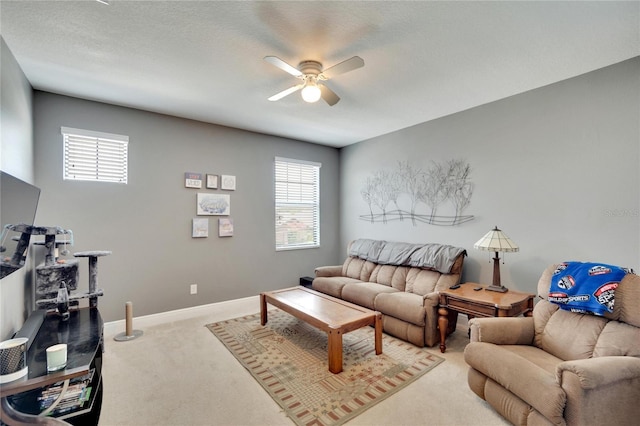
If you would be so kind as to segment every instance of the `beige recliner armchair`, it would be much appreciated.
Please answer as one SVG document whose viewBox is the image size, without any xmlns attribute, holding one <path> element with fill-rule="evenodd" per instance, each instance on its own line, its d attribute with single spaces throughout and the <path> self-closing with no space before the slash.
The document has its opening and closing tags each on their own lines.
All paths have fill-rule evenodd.
<svg viewBox="0 0 640 426">
<path fill-rule="evenodd" d="M 542 299 L 535 305 L 532 317 L 504 318 L 478 318 L 470 320 L 471 341 L 465 350 L 464 357 L 469 366 L 468 383 L 472 391 L 485 400 L 498 412 L 512 423 L 520 425 L 640 425 L 640 276 L 628 273 L 615 291 L 614 312 L 603 317 L 566 311 L 546 300 L 553 272 L 557 265 L 553 265 L 545 270 L 538 283 L 538 294 Z"/>
</svg>

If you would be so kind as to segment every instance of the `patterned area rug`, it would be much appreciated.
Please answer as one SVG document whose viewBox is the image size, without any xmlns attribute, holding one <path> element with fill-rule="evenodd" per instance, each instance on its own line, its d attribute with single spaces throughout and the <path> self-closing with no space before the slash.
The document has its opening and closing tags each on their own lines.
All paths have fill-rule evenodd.
<svg viewBox="0 0 640 426">
<path fill-rule="evenodd" d="M 207 325 L 210 331 L 220 340 L 284 410 L 297 425 L 340 425 L 405 387 L 445 360 L 444 359 L 414 345 L 383 334 L 383 354 L 376 356 L 374 346 L 374 328 L 366 327 L 343 335 L 343 372 L 334 375 L 328 371 L 327 334 L 277 309 L 269 311 L 267 326 L 261 327 L 259 314 L 252 315 Z"/>
</svg>

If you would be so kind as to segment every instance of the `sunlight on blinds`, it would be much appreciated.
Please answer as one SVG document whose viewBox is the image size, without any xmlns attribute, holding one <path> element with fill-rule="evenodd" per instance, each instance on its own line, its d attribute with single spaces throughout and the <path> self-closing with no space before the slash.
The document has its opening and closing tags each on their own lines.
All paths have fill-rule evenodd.
<svg viewBox="0 0 640 426">
<path fill-rule="evenodd" d="M 320 243 L 319 220 L 319 171 L 322 164 L 278 157 L 275 160 L 275 214 L 276 250 L 282 250 L 319 247 Z"/>
</svg>

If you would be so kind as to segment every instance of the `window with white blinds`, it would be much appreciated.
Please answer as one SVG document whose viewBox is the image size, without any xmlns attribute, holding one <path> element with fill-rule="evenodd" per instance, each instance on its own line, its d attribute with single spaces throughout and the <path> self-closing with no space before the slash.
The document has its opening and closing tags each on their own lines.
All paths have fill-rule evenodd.
<svg viewBox="0 0 640 426">
<path fill-rule="evenodd" d="M 63 135 L 64 151 L 64 180 L 70 180 L 111 182 L 127 184 L 128 171 L 128 136 L 62 127 L 60 131 Z"/>
<path fill-rule="evenodd" d="M 276 157 L 275 162 L 275 216 L 276 250 L 285 250 L 320 247 L 319 215 L 319 180 L 321 164 L 299 160 Z"/>
</svg>

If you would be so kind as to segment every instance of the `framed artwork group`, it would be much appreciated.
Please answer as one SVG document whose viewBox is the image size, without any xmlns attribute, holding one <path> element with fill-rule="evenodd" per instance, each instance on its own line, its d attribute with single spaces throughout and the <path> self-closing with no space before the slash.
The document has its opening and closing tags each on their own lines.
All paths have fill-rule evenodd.
<svg viewBox="0 0 640 426">
<path fill-rule="evenodd" d="M 185 178 L 185 187 L 199 189 L 203 188 L 203 182 L 204 180 L 206 189 L 219 189 L 230 191 L 236 191 L 236 176 L 232 175 L 205 174 L 203 180 L 203 174 L 195 172 L 185 172 L 184 176 Z"/>
<path fill-rule="evenodd" d="M 231 198 L 230 194 L 215 192 L 198 192 L 196 195 L 196 216 L 229 216 L 231 213 Z M 236 191 L 236 176 L 231 175 L 204 174 L 196 172 L 184 172 L 184 183 L 186 188 L 203 189 L 208 189 L 228 191 Z M 209 218 L 198 217 L 192 219 L 192 238 L 207 238 L 209 235 Z M 234 229 L 233 219 L 227 217 L 218 219 L 218 237 L 233 237 Z"/>
<path fill-rule="evenodd" d="M 192 238 L 207 238 L 209 235 L 209 220 L 206 218 L 192 218 Z M 234 228 L 233 219 L 229 218 L 218 218 L 218 237 L 229 237 L 233 236 Z"/>
</svg>

